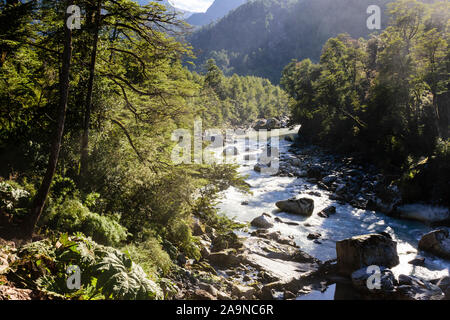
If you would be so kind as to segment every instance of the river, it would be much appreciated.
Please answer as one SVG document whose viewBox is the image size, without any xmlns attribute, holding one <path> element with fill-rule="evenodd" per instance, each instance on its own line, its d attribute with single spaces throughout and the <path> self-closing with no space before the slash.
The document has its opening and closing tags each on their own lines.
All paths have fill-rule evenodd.
<svg viewBox="0 0 450 320">
<path fill-rule="evenodd" d="M 427 280 L 439 278 L 449 274 L 450 262 L 417 250 L 417 246 L 421 236 L 434 229 L 420 222 L 393 218 L 378 212 L 364 210 L 355 208 L 348 204 L 342 205 L 330 199 L 331 192 L 319 189 L 316 185 L 309 183 L 303 178 L 262 175 L 252 169 L 257 162 L 256 156 L 262 152 L 261 146 L 258 147 L 256 135 L 247 140 L 251 147 L 249 151 L 245 152 L 245 140 L 243 136 L 235 136 L 233 145 L 242 151 L 235 157 L 235 161 L 240 163 L 239 172 L 243 175 L 248 177 L 244 180 L 251 186 L 251 194 L 245 194 L 232 187 L 225 191 L 218 207 L 220 213 L 240 222 L 249 222 L 264 212 L 271 213 L 287 221 L 300 223 L 299 225 L 275 224 L 272 230 L 279 230 L 284 236 L 293 236 L 297 244 L 302 250 L 323 261 L 336 258 L 336 242 L 343 239 L 358 235 L 376 232 L 388 232 L 397 243 L 397 248 L 401 264 L 391 269 L 396 276 L 401 274 L 414 275 Z M 301 195 L 313 199 L 315 207 L 312 217 L 304 217 L 281 212 L 276 208 L 275 202 Z M 295 134 L 299 128 L 279 130 L 279 140 L 280 162 L 295 156 L 288 151 L 292 143 L 284 140 L 283 137 L 288 134 Z M 304 297 L 307 299 L 332 299 L 335 287 L 331 286 L 326 293 L 314 292 Z M 330 205 L 336 206 L 336 214 L 332 215 L 326 219 L 318 216 L 316 213 Z M 425 266 L 415 266 L 407 263 L 419 255 L 425 258 Z M 307 239 L 307 234 L 317 232 L 321 234 L 320 244 Z M 254 155 L 254 159 L 243 161 L 244 155 Z M 433 210 L 432 206 L 426 206 L 425 209 Z M 243 201 L 247 201 L 249 205 L 242 205 Z M 314 191 L 315 196 L 308 193 Z"/>
</svg>

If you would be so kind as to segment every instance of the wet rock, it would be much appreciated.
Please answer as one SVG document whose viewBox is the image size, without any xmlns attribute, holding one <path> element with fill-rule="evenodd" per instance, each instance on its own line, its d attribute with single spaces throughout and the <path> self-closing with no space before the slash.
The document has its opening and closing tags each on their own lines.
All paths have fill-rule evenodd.
<svg viewBox="0 0 450 320">
<path fill-rule="evenodd" d="M 219 291 L 217 294 L 217 299 L 220 300 L 231 300 L 230 294 L 229 296 L 227 293 L 226 293 Z"/>
<path fill-rule="evenodd" d="M 199 289 L 203 290 L 209 293 L 213 296 L 216 297 L 219 291 L 210 284 L 204 283 L 199 283 L 198 285 Z"/>
<path fill-rule="evenodd" d="M 267 169 L 269 168 L 268 166 L 263 164 L 257 163 L 254 167 L 254 171 L 257 172 L 261 173 L 263 169 Z"/>
<path fill-rule="evenodd" d="M 283 283 L 289 283 L 310 276 L 319 270 L 319 261 L 313 257 L 293 246 L 279 243 L 270 240 L 253 237 L 247 239 L 244 244 L 243 263 L 245 265 L 251 266 L 263 275 L 265 281 L 279 281 Z"/>
<path fill-rule="evenodd" d="M 329 190 L 328 186 L 323 183 L 324 182 L 318 181 L 317 184 L 320 189 L 325 190 Z"/>
<path fill-rule="evenodd" d="M 325 218 L 327 218 L 331 215 L 336 213 L 336 207 L 334 206 L 329 206 L 318 213 L 318 216 Z"/>
<path fill-rule="evenodd" d="M 246 205 L 244 206 L 249 205 L 249 202 L 247 201 L 243 201 L 242 200 L 241 205 Z"/>
<path fill-rule="evenodd" d="M 300 224 L 296 222 L 286 221 L 285 221 L 278 217 L 275 217 L 274 221 L 275 220 L 277 222 L 289 225 L 296 226 L 300 225 Z"/>
<path fill-rule="evenodd" d="M 189 295 L 190 299 L 193 300 L 216 300 L 216 298 L 208 292 L 204 290 L 198 289 L 197 289 Z"/>
<path fill-rule="evenodd" d="M 314 200 L 307 198 L 302 198 L 298 199 L 292 199 L 280 201 L 276 202 L 276 206 L 281 210 L 285 212 L 301 215 L 306 216 L 311 216 L 313 212 L 314 208 Z"/>
<path fill-rule="evenodd" d="M 447 300 L 450 300 L 450 278 L 449 276 L 445 276 L 438 280 L 436 284 L 443 292 L 444 293 Z"/>
<path fill-rule="evenodd" d="M 250 287 L 234 284 L 232 288 L 232 294 L 238 298 L 242 298 L 243 297 L 248 300 L 252 298 L 256 291 L 256 289 L 252 287 Z"/>
<path fill-rule="evenodd" d="M 237 266 L 242 262 L 242 260 L 241 256 L 237 255 L 235 250 L 233 249 L 227 249 L 222 251 L 218 252 L 211 253 L 208 258 L 211 264 L 218 267 L 223 268 L 225 268 Z"/>
<path fill-rule="evenodd" d="M 384 296 L 389 297 L 394 293 L 395 286 L 397 282 L 392 271 L 386 268 L 381 267 L 379 275 L 379 282 L 377 283 L 373 280 L 373 276 L 375 275 L 373 271 L 365 267 L 353 272 L 351 276 L 353 287 L 360 292 L 366 295 L 375 295 L 380 297 Z"/>
<path fill-rule="evenodd" d="M 262 215 L 258 217 L 257 217 L 251 221 L 251 225 L 255 227 L 260 228 L 266 229 L 270 228 L 274 226 L 273 220 L 269 215 L 265 214 Z"/>
<path fill-rule="evenodd" d="M 449 234 L 448 230 L 444 229 L 439 229 L 441 230 L 436 230 L 431 232 L 424 235 L 419 242 L 419 249 L 433 254 L 439 257 L 446 259 L 450 259 L 450 241 Z"/>
<path fill-rule="evenodd" d="M 415 220 L 436 225 L 447 225 L 450 221 L 450 212 L 448 208 L 439 207 L 435 207 L 431 208 L 428 206 L 417 204 L 412 204 L 408 205 L 404 205 L 397 208 L 398 217 L 406 219 Z"/>
<path fill-rule="evenodd" d="M 275 290 L 270 287 L 272 286 L 268 285 L 264 285 L 256 294 L 256 296 L 261 300 L 274 300 L 275 292 Z"/>
<path fill-rule="evenodd" d="M 285 140 L 290 142 L 294 142 L 295 139 L 293 135 L 286 135 L 284 139 Z"/>
<path fill-rule="evenodd" d="M 307 239 L 312 240 L 318 239 L 322 236 L 321 235 L 320 233 L 309 233 L 307 237 Z"/>
<path fill-rule="evenodd" d="M 330 185 L 337 180 L 337 176 L 335 175 L 329 175 L 327 176 L 326 176 L 322 178 L 322 182 L 328 186 Z"/>
<path fill-rule="evenodd" d="M 300 167 L 302 164 L 301 160 L 297 158 L 293 158 L 291 161 L 291 163 L 293 166 Z"/>
<path fill-rule="evenodd" d="M 435 285 L 428 281 L 412 276 L 400 275 L 398 281 L 399 285 L 396 289 L 396 298 L 403 300 L 441 300 L 445 298 L 443 293 L 439 286 Z"/>
<path fill-rule="evenodd" d="M 408 262 L 408 264 L 409 264 L 417 266 L 424 266 L 425 262 L 425 258 L 421 257 L 418 257 Z"/>
<path fill-rule="evenodd" d="M 323 168 L 320 166 L 316 165 L 311 167 L 307 170 L 307 176 L 310 178 L 321 179 L 323 175 Z"/>
<path fill-rule="evenodd" d="M 314 196 L 320 197 L 321 196 L 320 192 L 315 191 L 311 191 L 306 194 L 308 194 Z"/>
<path fill-rule="evenodd" d="M 385 187 L 382 183 L 378 182 L 375 187 L 376 196 L 369 199 L 367 205 L 367 209 L 381 212 L 387 214 L 393 213 L 395 209 L 402 199 L 401 194 L 397 186 L 392 185 Z"/>
<path fill-rule="evenodd" d="M 337 242 L 336 247 L 338 267 L 340 273 L 348 275 L 361 268 L 373 265 L 381 266 L 389 268 L 399 264 L 399 258 L 397 252 L 397 243 L 385 235 L 377 234 L 369 234 L 365 235 L 357 236 Z"/>
<path fill-rule="evenodd" d="M 283 299 L 285 300 L 289 300 L 297 298 L 295 297 L 297 296 L 293 293 L 289 291 L 284 291 L 283 295 Z"/>
</svg>

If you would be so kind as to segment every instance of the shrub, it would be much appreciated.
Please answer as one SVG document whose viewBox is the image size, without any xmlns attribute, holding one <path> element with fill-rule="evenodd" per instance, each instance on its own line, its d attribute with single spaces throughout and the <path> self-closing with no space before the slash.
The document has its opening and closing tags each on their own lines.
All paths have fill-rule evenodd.
<svg viewBox="0 0 450 320">
<path fill-rule="evenodd" d="M 117 245 L 128 237 L 127 230 L 111 217 L 107 216 L 102 216 L 96 213 L 91 212 L 90 210 L 77 200 L 72 199 L 56 205 L 49 210 L 50 211 L 44 221 L 47 221 L 46 225 L 52 229 L 62 232 L 67 232 L 72 233 L 77 232 L 81 232 L 87 236 L 91 237 L 96 241 L 102 244 L 109 245 Z"/>
<path fill-rule="evenodd" d="M 28 244 L 19 249 L 17 253 L 17 258 L 8 277 L 13 281 L 20 280 L 21 283 L 26 283 L 26 287 L 43 291 L 56 297 L 78 299 L 103 299 L 134 300 L 161 299 L 163 295 L 161 288 L 147 276 L 141 267 L 133 262 L 128 255 L 110 247 L 106 247 L 98 244 L 80 234 L 73 236 L 62 234 L 61 236 Z M 79 266 L 81 273 L 81 286 L 79 290 L 73 291 L 68 288 L 66 283 L 68 266 Z"/>
<path fill-rule="evenodd" d="M 158 240 L 152 237 L 151 237 L 144 242 L 138 244 L 134 244 L 128 245 L 124 247 L 124 251 L 129 253 L 132 259 L 142 266 L 145 272 L 150 273 L 161 273 L 159 274 L 167 275 L 173 265 L 172 261 L 169 255 L 162 247 Z"/>
</svg>

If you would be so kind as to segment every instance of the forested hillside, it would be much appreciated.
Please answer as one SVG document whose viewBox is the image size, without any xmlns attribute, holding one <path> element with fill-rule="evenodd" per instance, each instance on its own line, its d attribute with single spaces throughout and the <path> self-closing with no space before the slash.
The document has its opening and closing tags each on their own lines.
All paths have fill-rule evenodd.
<svg viewBox="0 0 450 320">
<path fill-rule="evenodd" d="M 45 235 L 76 234 L 80 232 L 99 243 L 125 250 L 145 265 L 144 270 L 154 279 L 168 271 L 179 254 L 198 259 L 200 252 L 192 233 L 193 217 L 201 218 L 204 223 L 224 232 L 234 225 L 229 220 L 216 216 L 214 205 L 219 192 L 231 185 L 247 190 L 233 165 L 176 165 L 171 162 L 171 150 L 175 143 L 171 138 L 172 131 L 178 128 L 192 129 L 194 118 L 201 117 L 204 128 L 224 128 L 234 125 L 245 125 L 258 118 L 288 114 L 288 95 L 265 79 L 250 77 L 224 77 L 211 60 L 203 74 L 192 73 L 182 66 L 181 59 L 190 53 L 188 48 L 174 39 L 184 26 L 170 11 L 155 3 L 143 7 L 131 0 L 97 0 L 79 2 L 83 19 L 80 29 L 65 28 L 67 18 L 66 9 L 73 1 L 0 1 L 0 40 L 0 237 L 7 239 L 36 239 Z M 38 287 L 62 293 L 53 287 L 66 272 L 47 275 L 45 284 Z M 66 235 L 59 242 L 93 246 L 79 237 L 68 239 Z M 119 297 L 114 293 L 100 290 L 99 295 Z M 150 289 L 146 294 L 154 298 L 156 290 Z M 27 281 L 37 281 L 43 274 Z"/>
<path fill-rule="evenodd" d="M 297 101 L 293 108 L 293 119 L 302 125 L 301 134 L 304 139 L 327 146 L 344 153 L 356 152 L 366 157 L 369 161 L 381 164 L 388 174 L 403 175 L 401 182 L 406 198 L 413 202 L 419 200 L 450 204 L 449 183 L 450 161 L 449 154 L 450 105 L 449 80 L 450 68 L 449 33 L 450 7 L 447 1 L 437 1 L 434 5 L 413 1 L 398 2 L 389 5 L 389 27 L 379 35 L 364 39 L 356 39 L 347 34 L 342 34 L 327 41 L 322 50 L 319 63 L 314 63 L 309 59 L 291 62 L 284 70 L 281 84 Z"/>
<path fill-rule="evenodd" d="M 195 62 L 198 67 L 210 58 L 214 58 L 219 66 L 228 74 L 253 75 L 267 78 L 278 84 L 283 67 L 293 59 L 300 59 L 309 58 L 317 62 L 321 53 L 321 48 L 328 39 L 344 32 L 348 32 L 352 37 L 357 38 L 365 36 L 374 31 L 367 28 L 366 21 L 369 15 L 365 12 L 369 5 L 379 5 L 383 12 L 390 0 L 253 0 L 241 6 L 215 24 L 204 27 L 188 37 L 188 41 L 193 45 L 195 55 L 199 58 Z M 386 26 L 388 16 L 382 15 L 382 29 Z"/>
</svg>

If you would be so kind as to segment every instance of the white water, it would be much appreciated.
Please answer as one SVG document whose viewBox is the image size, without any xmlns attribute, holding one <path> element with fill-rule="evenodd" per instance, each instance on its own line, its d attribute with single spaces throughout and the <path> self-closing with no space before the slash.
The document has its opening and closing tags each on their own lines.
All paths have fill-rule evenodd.
<svg viewBox="0 0 450 320">
<path fill-rule="evenodd" d="M 319 189 L 302 178 L 261 175 L 253 170 L 256 159 L 243 162 L 244 154 L 252 154 L 256 155 L 262 151 L 257 149 L 255 138 L 250 138 L 251 152 L 244 152 L 245 139 L 237 137 L 234 145 L 240 150 L 240 154 L 233 158 L 240 163 L 239 173 L 249 177 L 245 179 L 251 186 L 251 194 L 244 194 L 232 187 L 224 192 L 222 201 L 217 207 L 222 214 L 241 222 L 249 222 L 264 212 L 271 213 L 286 221 L 296 222 L 301 224 L 294 226 L 278 223 L 271 230 L 278 230 L 285 236 L 292 235 L 302 250 L 323 261 L 336 258 L 335 245 L 337 241 L 354 236 L 375 232 L 388 232 L 397 242 L 397 248 L 400 259 L 400 264 L 392 269 L 396 276 L 401 274 L 414 275 L 426 279 L 435 279 L 449 274 L 450 261 L 441 259 L 417 250 L 417 246 L 421 236 L 434 229 L 422 223 L 415 221 L 396 219 L 377 212 L 357 209 L 349 205 L 341 205 L 334 201 L 329 199 L 330 192 Z M 301 195 L 314 199 L 315 207 L 313 215 L 309 217 L 303 217 L 281 212 L 275 207 L 275 202 Z M 291 144 L 283 139 L 281 135 L 297 133 L 296 130 L 281 129 L 280 134 L 280 159 L 294 157 L 288 153 L 288 149 Z M 336 207 L 336 214 L 332 215 L 326 219 L 319 217 L 317 213 L 331 204 Z M 425 258 L 425 267 L 415 266 L 407 263 L 419 255 Z M 320 240 L 321 244 L 317 244 L 307 239 L 307 234 L 318 231 L 322 236 Z M 321 194 L 319 196 L 309 195 L 310 190 Z M 248 205 L 241 205 L 242 201 L 248 201 Z M 305 222 L 311 226 L 304 226 Z M 434 207 L 429 207 L 431 211 Z"/>
</svg>

